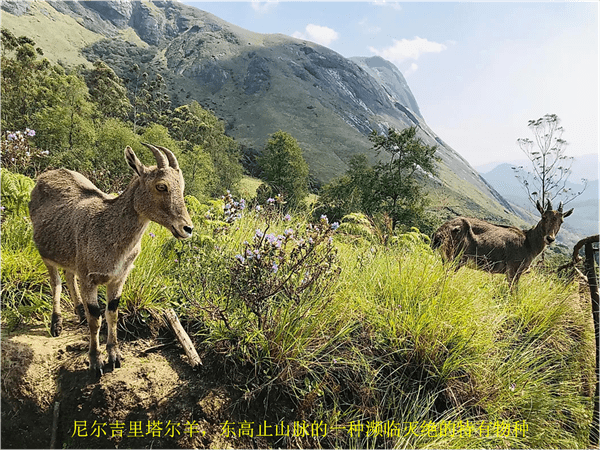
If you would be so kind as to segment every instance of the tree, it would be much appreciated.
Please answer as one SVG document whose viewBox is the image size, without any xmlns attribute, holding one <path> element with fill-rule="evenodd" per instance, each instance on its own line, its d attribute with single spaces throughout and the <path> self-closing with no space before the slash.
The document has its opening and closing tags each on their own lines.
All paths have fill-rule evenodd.
<svg viewBox="0 0 600 450">
<path fill-rule="evenodd" d="M 349 168 L 344 176 L 334 179 L 322 189 L 319 199 L 318 214 L 326 214 L 333 220 L 339 220 L 346 215 L 358 212 L 377 217 L 384 222 L 391 221 L 388 226 L 392 229 L 400 224 L 410 227 L 414 226 L 425 232 L 433 231 L 434 219 L 426 213 L 427 197 L 420 185 L 420 175 L 436 173 L 436 161 L 435 152 L 437 147 L 425 145 L 417 136 L 415 127 L 410 127 L 399 132 L 392 128 L 388 129 L 387 135 L 380 135 L 374 130 L 368 137 L 373 144 L 373 148 L 381 160 L 374 167 L 369 166 L 366 156 L 362 155 L 353 157 L 349 163 Z"/>
<path fill-rule="evenodd" d="M 1 34 L 2 51 L 1 56 L 0 84 L 2 104 L 1 113 L 1 129 L 6 130 L 22 130 L 28 127 L 32 127 L 32 116 L 41 109 L 52 102 L 52 81 L 61 75 L 60 70 L 52 68 L 47 59 L 40 60 L 36 58 L 44 53 L 39 48 L 35 49 L 35 42 L 26 36 L 16 37 L 9 31 L 2 27 Z"/>
<path fill-rule="evenodd" d="M 149 121 L 154 122 L 160 122 L 163 118 L 168 117 L 171 113 L 170 109 L 171 101 L 167 91 L 167 86 L 161 74 L 156 74 L 154 80 L 150 82 L 148 91 L 149 93 Z"/>
<path fill-rule="evenodd" d="M 308 194 L 308 178 L 309 172 L 308 165 L 304 159 L 301 148 L 296 140 L 289 134 L 280 130 L 271 135 L 262 154 L 259 159 L 259 164 L 262 170 L 262 178 L 268 188 L 269 196 L 282 194 L 289 207 L 296 207 Z"/>
<path fill-rule="evenodd" d="M 371 215 L 377 211 L 378 206 L 373 200 L 376 183 L 376 178 L 374 168 L 370 166 L 365 155 L 361 154 L 352 157 L 348 164 L 349 167 L 345 175 L 334 179 L 322 188 L 319 194 L 319 204 L 317 212 L 319 215 L 324 214 L 328 216 L 331 221 L 339 221 L 346 215 L 356 212 L 361 212 Z"/>
<path fill-rule="evenodd" d="M 408 225 L 417 225 L 414 219 L 423 215 L 426 198 L 418 182 L 417 173 L 421 172 L 432 175 L 436 173 L 436 161 L 435 154 L 437 147 L 424 144 L 420 138 L 416 136 L 417 127 L 410 127 L 398 132 L 392 128 L 388 129 L 387 135 L 379 135 L 375 130 L 369 135 L 369 139 L 373 144 L 373 148 L 380 157 L 383 151 L 385 158 L 374 167 L 377 181 L 374 194 L 374 198 L 383 210 L 388 213 L 392 220 L 392 228 L 399 223 L 404 223 Z"/>
<path fill-rule="evenodd" d="M 53 105 L 44 108 L 33 116 L 33 123 L 37 132 L 36 143 L 39 147 L 54 152 L 70 152 L 74 150 L 84 150 L 92 148 L 95 138 L 95 130 L 92 119 L 95 112 L 95 107 L 89 100 L 88 88 L 82 78 L 76 75 L 64 75 L 55 78 L 53 87 L 56 97 Z"/>
<path fill-rule="evenodd" d="M 127 90 L 123 84 L 122 80 L 118 77 L 114 71 L 101 60 L 97 60 L 94 64 L 93 69 L 86 72 L 84 76 L 88 87 L 91 99 L 96 105 L 100 117 L 126 119 L 132 107 L 127 96 Z"/>
<path fill-rule="evenodd" d="M 240 161 L 239 145 L 232 138 L 225 135 L 225 125 L 213 113 L 201 107 L 198 102 L 194 101 L 190 104 L 178 107 L 166 118 L 162 122 L 169 130 L 171 136 L 183 143 L 184 154 L 194 155 L 201 151 L 203 159 L 205 153 L 209 154 L 212 161 L 213 181 L 206 185 L 209 189 L 206 194 L 214 196 L 223 195 L 228 189 L 235 192 L 242 177 L 243 170 Z"/>
<path fill-rule="evenodd" d="M 565 155 L 567 142 L 561 138 L 564 130 L 560 125 L 560 120 L 556 114 L 547 114 L 541 118 L 529 121 L 528 126 L 534 134 L 534 140 L 523 138 L 517 140 L 520 147 L 532 164 L 532 171 L 525 170 L 523 166 L 512 167 L 516 177 L 526 190 L 530 201 L 535 205 L 538 200 L 543 206 L 548 201 L 561 200 L 565 205 L 581 194 L 587 185 L 587 180 L 582 179 L 584 186 L 582 190 L 575 193 L 567 184 L 571 172 L 571 168 L 574 158 Z"/>
<path fill-rule="evenodd" d="M 138 64 L 134 64 L 129 70 L 130 74 L 129 78 L 124 79 L 128 89 L 127 91 L 132 107 L 130 111 L 133 125 L 133 131 L 137 133 L 137 128 L 144 125 L 144 118 L 147 114 L 149 108 L 150 96 L 148 89 L 148 75 L 146 72 L 142 72 Z"/>
</svg>

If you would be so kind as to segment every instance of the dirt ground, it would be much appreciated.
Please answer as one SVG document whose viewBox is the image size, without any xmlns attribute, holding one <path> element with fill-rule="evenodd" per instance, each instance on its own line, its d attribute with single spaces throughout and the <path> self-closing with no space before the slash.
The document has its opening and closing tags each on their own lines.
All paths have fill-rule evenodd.
<svg viewBox="0 0 600 450">
<path fill-rule="evenodd" d="M 1 448 L 50 448 L 55 403 L 59 403 L 58 426 L 56 430 L 56 448 L 220 448 L 259 447 L 260 442 L 223 431 L 223 423 L 236 421 L 231 412 L 236 394 L 228 391 L 219 380 L 218 361 L 204 361 L 203 367 L 195 371 L 187 362 L 187 358 L 172 336 L 164 336 L 173 345 L 160 345 L 166 340 L 154 339 L 138 339 L 120 343 L 124 360 L 121 368 L 105 374 L 98 380 L 89 373 L 87 360 L 88 338 L 87 326 L 76 326 L 74 316 L 64 318 L 64 328 L 60 337 L 52 338 L 44 324 L 23 327 L 10 332 L 2 330 L 1 347 Z M 106 335 L 103 329 L 101 340 Z"/>
</svg>

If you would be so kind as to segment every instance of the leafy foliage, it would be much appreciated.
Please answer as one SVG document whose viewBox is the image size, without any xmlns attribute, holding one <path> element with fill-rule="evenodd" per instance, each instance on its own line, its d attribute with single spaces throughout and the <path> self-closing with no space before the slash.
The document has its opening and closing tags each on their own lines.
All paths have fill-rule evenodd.
<svg viewBox="0 0 600 450">
<path fill-rule="evenodd" d="M 213 171 L 211 181 L 207 185 L 207 194 L 211 196 L 223 195 L 227 189 L 235 189 L 242 178 L 242 167 L 239 161 L 240 157 L 239 148 L 236 142 L 225 134 L 224 124 L 215 115 L 201 107 L 195 100 L 190 105 L 186 105 L 176 108 L 165 123 L 173 137 L 183 143 L 184 155 L 188 155 L 190 159 L 203 159 L 204 155 L 208 154 L 212 163 L 212 169 L 204 162 L 204 170 L 208 172 Z M 194 177 L 197 172 L 202 177 L 202 166 L 190 170 Z M 194 165 L 196 161 L 187 161 L 190 166 Z"/>
<path fill-rule="evenodd" d="M 290 208 L 298 206 L 308 193 L 308 166 L 302 155 L 302 150 L 296 140 L 289 134 L 281 130 L 271 135 L 259 160 L 265 186 L 257 192 L 258 199 L 263 202 L 269 197 L 274 197 L 278 194 L 282 194 Z"/>
<path fill-rule="evenodd" d="M 122 153 L 127 144 L 140 150 L 139 141 L 144 140 L 171 148 L 179 158 L 184 175 L 188 181 L 186 193 L 202 198 L 224 194 L 227 189 L 236 190 L 242 176 L 239 149 L 234 140 L 226 136 L 224 124 L 197 103 L 182 106 L 172 111 L 163 78 L 158 73 L 152 79 L 136 65 L 132 67 L 127 89 L 112 69 L 98 59 L 92 69 L 80 69 L 68 72 L 59 65 L 51 66 L 47 60 L 38 61 L 33 41 L 25 37 L 16 38 L 9 31 L 2 29 L 2 129 L 26 129 L 25 134 L 9 134 L 18 137 L 7 144 L 8 134 L 3 140 L 3 166 L 33 176 L 40 170 L 62 166 L 81 172 L 102 189 L 111 192 L 123 191 L 131 175 Z M 36 128 L 35 137 L 31 136 L 27 127 Z M 50 156 L 44 159 L 36 159 L 42 152 Z M 16 142 L 25 139 L 22 145 Z"/>
<path fill-rule="evenodd" d="M 2 212 L 8 214 L 18 215 L 22 217 L 28 215 L 28 206 L 30 199 L 30 195 L 34 185 L 34 181 L 28 177 L 17 173 L 13 173 L 3 168 L 0 173 L 0 177 Z"/>
<path fill-rule="evenodd" d="M 358 155 L 353 157 L 349 162 L 349 168 L 344 176 L 335 179 L 323 187 L 320 193 L 319 201 L 320 207 L 324 213 L 339 221 L 344 216 L 355 212 L 361 212 L 371 215 L 378 211 L 378 206 L 374 199 L 376 184 L 376 176 L 375 169 L 370 166 L 365 155 Z"/>
<path fill-rule="evenodd" d="M 334 180 L 323 189 L 320 201 L 321 212 L 330 214 L 337 219 L 354 212 L 360 212 L 373 216 L 383 214 L 391 219 L 391 230 L 400 225 L 407 229 L 414 226 L 428 232 L 433 230 L 435 219 L 425 211 L 427 197 L 420 185 L 420 177 L 436 173 L 435 158 L 436 147 L 424 145 L 416 133 L 416 127 L 410 127 L 399 132 L 390 128 L 387 135 L 379 135 L 374 130 L 368 138 L 373 142 L 373 148 L 381 158 L 375 166 L 371 167 L 364 155 L 354 157 L 349 164 L 349 168 L 344 176 Z"/>
<path fill-rule="evenodd" d="M 32 125 L 32 118 L 35 112 L 52 101 L 52 95 L 48 95 L 48 89 L 51 89 L 55 73 L 47 59 L 37 60 L 37 56 L 44 52 L 34 49 L 34 41 L 24 36 L 17 38 L 9 31 L 3 28 L 1 34 L 2 53 L 1 58 L 1 96 L 2 100 L 1 125 L 2 130 L 13 129 L 22 130 Z"/>
<path fill-rule="evenodd" d="M 126 119 L 132 107 L 127 96 L 127 90 L 122 81 L 115 73 L 112 69 L 101 60 L 97 60 L 93 65 L 93 69 L 85 73 L 85 78 L 89 91 L 90 97 L 95 104 L 100 117 Z"/>
</svg>

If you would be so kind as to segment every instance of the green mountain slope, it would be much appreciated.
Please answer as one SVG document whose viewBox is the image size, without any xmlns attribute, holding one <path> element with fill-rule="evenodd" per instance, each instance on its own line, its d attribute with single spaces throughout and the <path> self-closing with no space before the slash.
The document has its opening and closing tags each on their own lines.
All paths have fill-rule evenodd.
<svg viewBox="0 0 600 450">
<path fill-rule="evenodd" d="M 241 143 L 245 153 L 260 152 L 270 134 L 280 129 L 287 131 L 299 141 L 310 167 L 311 177 L 323 183 L 345 172 L 349 159 L 355 154 L 366 153 L 372 162 L 376 159 L 366 135 L 373 129 L 383 132 L 390 126 L 400 129 L 416 124 L 420 136 L 426 143 L 439 145 L 437 154 L 441 159 L 439 177 L 423 180 L 432 187 L 433 194 L 443 213 L 473 215 L 502 222 L 522 223 L 513 213 L 512 208 L 461 156 L 441 140 L 422 118 L 418 105 L 401 73 L 390 63 L 380 58 L 345 58 L 333 51 L 313 43 L 281 35 L 264 35 L 245 30 L 200 10 L 174 2 L 39 2 L 31 3 L 2 1 L 2 23 L 18 35 L 30 33 L 51 59 L 74 63 L 101 58 L 125 78 L 134 62 L 150 74 L 159 72 L 165 77 L 174 105 L 196 100 L 226 122 L 228 134 Z M 57 28 L 64 39 L 57 40 Z"/>
</svg>

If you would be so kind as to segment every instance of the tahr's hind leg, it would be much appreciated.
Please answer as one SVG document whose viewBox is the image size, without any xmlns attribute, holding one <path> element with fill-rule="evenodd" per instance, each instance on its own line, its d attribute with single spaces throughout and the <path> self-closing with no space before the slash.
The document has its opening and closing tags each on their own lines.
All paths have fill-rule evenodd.
<svg viewBox="0 0 600 450">
<path fill-rule="evenodd" d="M 118 308 L 124 283 L 127 276 L 126 274 L 121 280 L 107 285 L 107 307 L 105 313 L 108 331 L 107 344 L 106 346 L 108 355 L 108 370 L 113 370 L 116 368 L 120 368 L 122 359 L 120 351 L 118 347 L 117 331 L 118 313 Z"/>
<path fill-rule="evenodd" d="M 79 323 L 82 324 L 86 322 L 86 316 L 77 281 L 75 274 L 72 272 L 66 270 L 64 271 L 69 293 L 72 300 L 73 300 L 75 313 L 76 313 L 79 319 Z"/>
<path fill-rule="evenodd" d="M 44 260 L 44 262 L 48 270 L 50 278 L 50 281 L 53 299 L 53 309 L 51 325 L 51 335 L 55 337 L 59 336 L 62 331 L 62 323 L 60 299 L 62 290 L 61 278 L 57 267 Z"/>
</svg>

